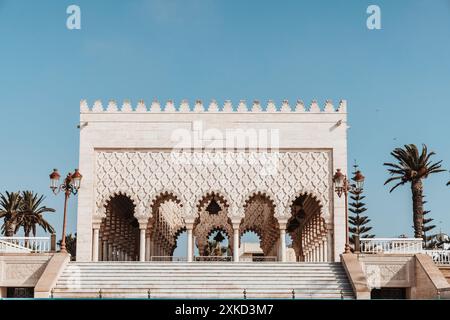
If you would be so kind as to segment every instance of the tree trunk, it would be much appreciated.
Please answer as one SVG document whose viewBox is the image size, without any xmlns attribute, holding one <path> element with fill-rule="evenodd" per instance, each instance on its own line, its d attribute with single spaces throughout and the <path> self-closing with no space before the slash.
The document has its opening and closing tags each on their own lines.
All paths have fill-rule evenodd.
<svg viewBox="0 0 450 320">
<path fill-rule="evenodd" d="M 423 238 L 423 194 L 422 196 L 423 190 L 423 185 L 422 180 L 413 180 L 411 184 L 413 207 L 413 209 L 414 234 L 415 238 Z"/>
<path fill-rule="evenodd" d="M 25 243 L 25 247 L 29 248 L 28 243 L 29 245 L 29 241 L 30 240 L 26 239 L 24 243 Z M 26 238 L 30 237 L 29 236 L 29 231 L 26 231 L 24 234 Z"/>
<path fill-rule="evenodd" d="M 13 237 L 14 235 L 15 228 L 15 224 L 10 221 L 6 221 L 8 222 L 5 222 L 5 236 L 8 237 Z"/>
</svg>

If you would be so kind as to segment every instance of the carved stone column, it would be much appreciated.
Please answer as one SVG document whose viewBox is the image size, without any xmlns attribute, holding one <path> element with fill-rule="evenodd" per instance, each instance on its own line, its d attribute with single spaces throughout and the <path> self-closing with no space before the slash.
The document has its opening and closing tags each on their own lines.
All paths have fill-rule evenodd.
<svg viewBox="0 0 450 320">
<path fill-rule="evenodd" d="M 93 223 L 93 230 L 92 249 L 92 261 L 97 262 L 99 259 L 99 235 L 100 223 Z"/>
<path fill-rule="evenodd" d="M 151 239 L 149 235 L 147 233 L 146 238 L 146 245 L 145 260 L 148 261 L 150 260 L 150 245 Z"/>
<path fill-rule="evenodd" d="M 241 219 L 237 219 L 232 221 L 233 229 L 233 261 L 235 262 L 239 262 L 239 242 L 240 234 L 239 236 L 240 228 L 240 223 Z"/>
<path fill-rule="evenodd" d="M 139 261 L 143 262 L 144 260 L 145 262 L 146 246 L 146 234 L 147 224 L 147 220 L 142 220 L 144 221 L 139 221 L 140 238 L 139 255 Z"/>
<path fill-rule="evenodd" d="M 319 242 L 319 262 L 324 262 L 323 257 L 323 244 L 320 240 Z"/>
<path fill-rule="evenodd" d="M 280 239 L 280 258 L 281 262 L 286 262 L 286 229 L 287 221 L 283 220 L 281 220 L 279 221 Z"/>
<path fill-rule="evenodd" d="M 327 241 L 325 236 L 324 239 L 322 241 L 323 258 L 323 261 L 326 262 L 328 261 L 327 252 L 328 250 L 327 245 Z"/>
<path fill-rule="evenodd" d="M 187 262 L 192 262 L 193 260 L 193 245 L 194 247 L 193 238 L 193 230 L 194 222 L 192 221 L 186 221 L 187 239 Z"/>
</svg>

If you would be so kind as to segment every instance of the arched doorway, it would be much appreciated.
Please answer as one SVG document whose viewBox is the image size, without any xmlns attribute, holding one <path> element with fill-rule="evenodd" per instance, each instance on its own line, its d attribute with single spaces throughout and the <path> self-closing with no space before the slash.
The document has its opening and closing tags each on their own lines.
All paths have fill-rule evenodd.
<svg viewBox="0 0 450 320">
<path fill-rule="evenodd" d="M 157 261 L 169 261 L 173 260 L 173 255 L 177 245 L 177 241 L 180 235 L 185 229 L 185 223 L 181 213 L 182 207 L 181 202 L 176 195 L 168 192 L 163 192 L 158 195 L 151 204 L 152 215 L 147 226 L 146 237 L 146 260 Z"/>
<path fill-rule="evenodd" d="M 227 247 L 232 251 L 233 249 L 233 229 L 231 221 L 228 215 L 229 204 L 225 197 L 217 192 L 210 192 L 203 196 L 199 201 L 197 205 L 198 215 L 194 223 L 193 232 L 195 239 L 195 244 L 197 245 L 199 257 L 196 259 L 202 259 L 203 256 L 207 260 L 211 253 L 212 252 L 208 252 L 210 237 L 212 233 L 219 231 L 221 232 L 223 236 L 227 238 L 228 245 Z"/>
<path fill-rule="evenodd" d="M 239 261 L 246 262 L 260 261 L 264 261 L 264 253 L 261 247 L 261 236 L 256 232 L 252 230 L 245 230 L 242 234 L 240 238 L 240 254 Z"/>
<path fill-rule="evenodd" d="M 295 198 L 290 207 L 291 211 L 291 216 L 287 224 L 286 230 L 292 240 L 292 248 L 294 249 L 297 261 L 321 262 L 328 261 L 327 231 L 325 221 L 321 215 L 321 204 L 317 199 L 309 194 L 305 193 Z"/>
<path fill-rule="evenodd" d="M 239 230 L 241 238 L 244 233 L 248 231 L 252 231 L 258 235 L 260 239 L 260 247 L 264 255 L 259 259 L 264 260 L 276 260 L 278 253 L 279 227 L 278 222 L 274 215 L 275 210 L 275 206 L 273 202 L 266 194 L 256 193 L 248 198 L 245 204 L 244 218 L 242 219 Z"/>
<path fill-rule="evenodd" d="M 172 261 L 185 261 L 186 259 L 186 249 L 187 235 L 186 228 L 184 227 L 178 230 L 175 235 L 175 243 L 171 250 Z"/>
<path fill-rule="evenodd" d="M 137 220 L 134 216 L 135 205 L 131 199 L 125 195 L 119 194 L 110 199 L 106 206 L 106 216 L 102 221 L 100 226 L 99 237 L 100 244 L 99 249 L 99 256 L 101 261 L 135 261 L 139 260 L 139 225 Z"/>
</svg>

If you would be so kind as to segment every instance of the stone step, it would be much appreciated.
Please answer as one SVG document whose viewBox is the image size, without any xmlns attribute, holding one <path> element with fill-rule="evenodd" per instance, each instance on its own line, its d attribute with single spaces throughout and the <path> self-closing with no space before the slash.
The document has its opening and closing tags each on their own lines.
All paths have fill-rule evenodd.
<svg viewBox="0 0 450 320">
<path fill-rule="evenodd" d="M 135 281 L 136 282 L 122 281 L 113 281 L 105 282 L 100 280 L 97 282 L 93 281 L 89 282 L 80 281 L 72 282 L 58 282 L 55 288 L 63 288 L 72 287 L 76 288 L 80 287 L 91 288 L 109 287 L 120 288 L 145 288 L 149 289 L 151 287 L 175 287 L 179 288 L 188 286 L 192 287 L 217 288 L 225 289 L 231 287 L 240 287 L 244 288 L 250 285 L 252 288 L 265 287 L 286 287 L 294 289 L 298 287 L 307 288 L 350 288 L 350 285 L 343 283 L 337 283 L 333 281 L 322 283 L 318 283 L 313 280 L 309 282 L 297 283 L 289 283 L 283 282 L 279 283 L 272 281 L 268 283 L 264 283 L 253 281 L 249 281 L 237 283 L 229 282 L 230 283 L 216 282 L 203 282 L 184 280 L 186 281 L 164 281 L 148 283 Z"/>
<path fill-rule="evenodd" d="M 178 292 L 174 293 L 166 292 L 167 293 L 161 292 L 157 293 L 151 293 L 151 299 L 212 299 L 243 299 L 243 292 L 238 293 L 208 292 L 204 293 Z M 337 300 L 344 299 L 349 300 L 354 299 L 353 294 L 329 293 L 322 293 L 318 294 L 312 293 L 296 293 L 294 298 L 299 300 L 304 299 L 333 299 Z M 125 299 L 148 299 L 148 293 L 145 292 L 141 293 L 130 292 L 118 293 L 102 292 L 102 299 Z M 247 299 L 292 299 L 292 292 L 282 292 L 278 293 L 274 292 L 262 292 L 260 293 L 247 293 Z M 55 292 L 53 296 L 55 298 L 88 298 L 99 299 L 99 292 Z"/>
<path fill-rule="evenodd" d="M 148 289 L 154 298 L 242 298 L 244 289 L 247 291 L 247 297 L 262 298 L 292 298 L 292 289 L 296 291 L 296 298 L 335 299 L 340 299 L 342 295 L 347 298 L 353 298 L 353 292 L 342 265 L 338 263 L 211 263 L 204 262 L 199 263 L 113 262 L 70 262 L 58 280 L 53 292 L 54 297 L 70 297 L 97 298 L 101 288 L 103 297 L 116 298 L 148 298 Z"/>
<path fill-rule="evenodd" d="M 304 277 L 282 276 L 263 277 L 253 276 L 250 279 L 242 276 L 238 277 L 235 276 L 219 277 L 211 275 L 207 277 L 178 276 L 177 277 L 155 276 L 135 277 L 130 275 L 126 277 L 122 276 L 112 276 L 106 277 L 102 275 L 97 276 L 93 275 L 89 276 L 81 275 L 83 276 L 69 276 L 64 275 L 59 278 L 59 281 L 72 281 L 76 279 L 79 281 L 101 281 L 105 282 L 117 280 L 119 281 L 142 282 L 178 281 L 182 281 L 186 280 L 200 282 L 224 282 L 245 281 L 262 282 L 260 281 L 269 282 L 281 282 L 285 283 L 302 282 L 307 282 L 313 280 L 320 283 L 327 282 L 346 282 L 349 280 L 345 277 L 336 277 L 332 276 L 326 277 Z"/>
<path fill-rule="evenodd" d="M 217 262 L 213 261 L 193 262 L 180 262 L 168 261 L 164 262 L 148 261 L 141 262 L 135 261 L 109 261 L 87 262 L 79 262 L 73 261 L 69 263 L 69 265 L 86 266 L 109 266 L 113 267 L 134 266 L 172 266 L 176 267 L 178 266 L 187 267 L 185 266 L 194 267 L 201 267 L 205 266 L 210 267 L 253 267 L 257 268 L 259 267 L 263 268 L 268 266 L 277 268 L 288 267 L 324 267 L 328 268 L 333 267 L 341 267 L 341 264 L 332 262 L 328 263 L 324 262 Z"/>
<path fill-rule="evenodd" d="M 157 265 L 123 265 L 119 266 L 111 265 L 76 265 L 70 264 L 68 268 L 91 269 L 127 269 L 131 268 L 136 269 L 158 269 L 165 268 L 169 269 L 180 270 L 188 268 L 195 270 L 206 270 L 224 269 L 237 270 L 244 270 L 248 269 L 257 270 L 276 269 L 283 270 L 340 270 L 339 266 L 326 267 L 328 266 L 304 266 L 300 265 L 280 266 L 252 266 L 232 265 L 234 264 L 226 265 L 213 265 L 209 266 L 204 264 L 180 265 L 175 264 Z"/>
<path fill-rule="evenodd" d="M 58 281 L 58 283 L 64 283 L 69 282 L 73 283 L 74 279 L 81 283 L 99 282 L 106 283 L 123 282 L 121 281 L 148 283 L 161 283 L 165 282 L 176 283 L 184 281 L 206 283 L 213 283 L 222 282 L 226 283 L 238 281 L 243 282 L 261 282 L 262 279 L 266 283 L 327 283 L 331 282 L 336 283 L 346 283 L 349 281 L 345 278 L 304 278 L 296 279 L 294 278 L 288 279 L 276 277 L 274 278 L 260 278 L 252 277 L 252 279 L 231 277 L 226 279 L 218 278 L 211 278 L 207 279 L 201 278 L 182 277 L 176 278 L 150 278 L 152 277 L 144 278 L 127 278 L 111 277 L 107 278 L 100 276 L 98 277 L 92 277 L 88 278 L 82 277 L 61 277 Z"/>
<path fill-rule="evenodd" d="M 161 263 L 153 262 L 88 262 L 84 263 L 80 262 L 71 262 L 68 266 L 91 267 L 100 267 L 104 266 L 121 268 L 130 266 L 135 267 L 188 267 L 192 268 L 199 267 L 209 267 L 213 268 L 217 267 L 238 268 L 265 268 L 269 267 L 280 268 L 329 268 L 340 268 L 340 264 L 329 264 L 331 265 L 320 263 L 232 263 L 210 262 L 194 262 L 190 263 L 168 262 Z"/>
<path fill-rule="evenodd" d="M 120 273 L 133 272 L 141 274 L 150 273 L 160 273 L 164 272 L 165 274 L 169 273 L 176 274 L 184 273 L 188 270 L 193 274 L 217 273 L 230 274 L 266 274 L 281 273 L 306 274 L 345 274 L 345 271 L 341 270 L 329 271 L 331 270 L 284 270 L 276 269 L 258 270 L 238 269 L 232 270 L 226 269 L 204 270 L 187 269 L 182 270 L 166 269 L 139 269 L 141 270 L 133 269 L 109 269 L 111 270 L 103 269 L 87 269 L 71 268 L 66 270 L 67 273 L 73 273 L 77 272 L 88 273 Z"/>
<path fill-rule="evenodd" d="M 53 289 L 53 294 L 60 292 L 76 292 L 97 293 L 101 291 L 104 292 L 121 292 L 126 293 L 147 292 L 149 291 L 154 294 L 163 292 L 172 293 L 186 292 L 192 294 L 213 294 L 219 292 L 223 293 L 225 292 L 241 294 L 243 293 L 244 289 L 248 292 L 272 293 L 274 292 L 291 293 L 294 289 L 296 293 L 311 294 L 340 294 L 353 295 L 352 291 L 348 289 L 337 289 L 317 290 L 301 288 L 249 288 L 229 288 L 225 289 L 219 288 L 220 289 L 210 288 L 197 288 L 183 287 L 177 288 L 168 287 L 164 288 L 81 288 L 77 289 L 57 288 Z M 185 297 L 189 298 L 190 294 Z"/>
<path fill-rule="evenodd" d="M 304 272 L 282 272 L 279 270 L 272 270 L 248 272 L 249 271 L 239 271 L 239 270 L 231 272 L 227 270 L 222 270 L 214 272 L 200 272 L 192 270 L 179 271 L 167 270 L 139 270 L 141 271 L 131 270 L 103 271 L 91 270 L 69 270 L 68 272 L 64 272 L 63 275 L 85 275 L 89 276 L 92 275 L 96 276 L 100 274 L 107 276 L 124 276 L 128 275 L 141 276 L 151 275 L 156 276 L 174 276 L 187 275 L 195 277 L 212 276 L 229 276 L 234 277 L 239 276 L 243 277 L 248 276 L 257 276 L 261 277 L 277 275 L 288 277 L 323 277 L 321 276 L 330 277 L 346 277 L 346 273 L 344 271 L 340 272 L 316 272 L 312 271 Z M 131 275 L 130 272 L 134 272 Z"/>
</svg>

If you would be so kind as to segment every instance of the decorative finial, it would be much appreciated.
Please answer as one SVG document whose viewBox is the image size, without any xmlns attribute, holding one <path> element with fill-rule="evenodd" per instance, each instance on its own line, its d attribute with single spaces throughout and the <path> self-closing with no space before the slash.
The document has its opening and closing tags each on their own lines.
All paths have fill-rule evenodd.
<svg viewBox="0 0 450 320">
<path fill-rule="evenodd" d="M 101 100 L 96 100 L 94 103 L 92 110 L 92 112 L 102 112 L 104 111 L 103 106 Z"/>
<path fill-rule="evenodd" d="M 80 101 L 80 111 L 81 113 L 90 112 L 90 110 L 86 99 L 84 99 Z"/>
<path fill-rule="evenodd" d="M 329 100 L 326 100 L 325 106 L 324 108 L 324 112 L 335 112 L 334 107 L 331 100 L 327 99 Z"/>
<path fill-rule="evenodd" d="M 144 100 L 140 99 L 138 103 L 136 108 L 136 112 L 142 112 L 140 113 L 147 112 L 147 108 L 145 104 Z"/>
<path fill-rule="evenodd" d="M 130 100 L 124 100 L 123 104 L 122 105 L 121 111 L 125 113 L 133 112 L 133 108 L 132 108 Z"/>
<path fill-rule="evenodd" d="M 312 113 L 318 112 L 316 113 L 321 112 L 321 110 L 317 102 L 317 100 L 312 100 L 309 110 L 309 112 L 314 112 Z"/>
</svg>

